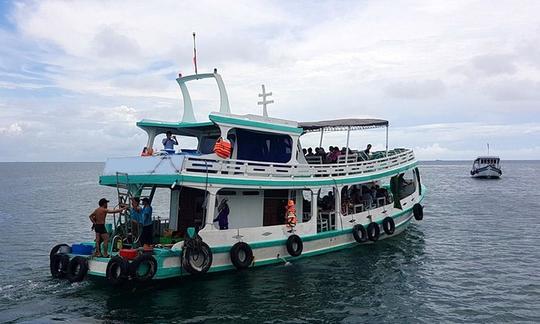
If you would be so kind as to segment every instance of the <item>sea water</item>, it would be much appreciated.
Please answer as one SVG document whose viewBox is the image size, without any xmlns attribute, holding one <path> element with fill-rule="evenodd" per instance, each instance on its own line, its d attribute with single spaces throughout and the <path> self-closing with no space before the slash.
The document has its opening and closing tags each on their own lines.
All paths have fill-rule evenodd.
<svg viewBox="0 0 540 324">
<path fill-rule="evenodd" d="M 423 323 L 444 322 L 540 322 L 540 161 L 502 161 L 503 177 L 499 180 L 482 180 L 469 178 L 470 162 L 441 162 L 421 163 L 420 168 L 424 184 L 428 187 L 423 221 L 413 223 L 406 232 L 394 238 L 329 254 L 298 260 L 287 266 L 283 264 L 241 271 L 178 279 L 142 286 L 133 286 L 117 289 L 99 281 L 87 281 L 73 284 L 50 277 L 48 253 L 56 243 L 73 243 L 92 240 L 93 235 L 88 217 L 102 196 L 116 202 L 114 188 L 100 187 L 97 182 L 103 163 L 0 163 L 0 321 L 41 322 L 60 321 L 75 322 L 220 322 L 293 322 L 297 323 L 338 322 L 352 323 L 361 322 Z M 158 197 L 153 207 L 157 214 L 167 215 L 167 197 Z"/>
</svg>

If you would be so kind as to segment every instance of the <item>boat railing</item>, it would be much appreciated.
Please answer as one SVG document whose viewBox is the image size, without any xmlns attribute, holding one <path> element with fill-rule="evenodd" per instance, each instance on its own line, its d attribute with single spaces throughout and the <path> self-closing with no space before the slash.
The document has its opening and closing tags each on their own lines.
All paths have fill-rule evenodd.
<svg viewBox="0 0 540 324">
<path fill-rule="evenodd" d="M 398 154 L 371 160 L 336 164 L 303 164 L 293 165 L 276 163 L 258 162 L 232 159 L 220 160 L 196 156 L 186 156 L 183 164 L 182 171 L 188 173 L 192 172 L 197 173 L 207 173 L 234 176 L 284 177 L 325 177 L 346 176 L 378 172 L 394 168 L 414 160 L 414 154 L 412 150 L 404 150 Z"/>
</svg>

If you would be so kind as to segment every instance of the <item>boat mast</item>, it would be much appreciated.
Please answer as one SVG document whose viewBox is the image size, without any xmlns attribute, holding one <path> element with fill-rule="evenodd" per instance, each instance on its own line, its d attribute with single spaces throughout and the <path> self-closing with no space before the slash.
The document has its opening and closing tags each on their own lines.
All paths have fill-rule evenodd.
<svg viewBox="0 0 540 324">
<path fill-rule="evenodd" d="M 386 126 L 386 157 L 388 157 L 388 123 Z"/>
</svg>

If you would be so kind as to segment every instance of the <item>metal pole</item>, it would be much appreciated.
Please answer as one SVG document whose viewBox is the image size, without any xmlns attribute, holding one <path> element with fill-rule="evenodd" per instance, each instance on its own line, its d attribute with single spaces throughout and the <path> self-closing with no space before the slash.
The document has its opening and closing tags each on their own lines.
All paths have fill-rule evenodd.
<svg viewBox="0 0 540 324">
<path fill-rule="evenodd" d="M 349 125 L 347 132 L 346 148 L 345 161 L 346 165 L 348 163 L 348 159 L 349 145 L 350 131 L 350 127 Z"/>
<path fill-rule="evenodd" d="M 386 127 L 386 158 L 388 155 L 388 124 Z"/>
<path fill-rule="evenodd" d="M 321 128 L 321 133 L 320 138 L 319 147 L 322 147 L 322 143 L 323 139 L 324 128 Z"/>
</svg>

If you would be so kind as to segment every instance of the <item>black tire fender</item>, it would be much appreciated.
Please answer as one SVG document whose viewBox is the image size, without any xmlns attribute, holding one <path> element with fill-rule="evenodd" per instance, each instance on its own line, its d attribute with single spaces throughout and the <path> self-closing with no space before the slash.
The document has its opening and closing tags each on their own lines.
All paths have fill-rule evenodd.
<svg viewBox="0 0 540 324">
<path fill-rule="evenodd" d="M 89 269 L 88 265 L 88 261 L 85 257 L 79 256 L 75 256 L 69 263 L 67 269 L 67 277 L 70 282 L 78 282 L 82 281 L 85 277 Z"/>
<path fill-rule="evenodd" d="M 286 242 L 286 247 L 289 254 L 290 255 L 294 257 L 299 256 L 300 256 L 303 250 L 303 244 L 302 240 L 298 235 L 294 234 L 290 236 L 289 236 Z"/>
<path fill-rule="evenodd" d="M 377 241 L 380 235 L 380 228 L 378 224 L 374 222 L 372 222 L 368 225 L 367 230 L 367 235 L 369 239 L 370 240 L 374 242 Z"/>
<path fill-rule="evenodd" d="M 420 203 L 416 203 L 413 207 L 413 214 L 415 219 L 419 221 L 423 219 L 423 207 Z"/>
<path fill-rule="evenodd" d="M 112 285 L 117 286 L 123 283 L 128 279 L 129 271 L 129 264 L 126 260 L 119 256 L 113 256 L 109 261 L 107 265 L 106 272 L 106 278 Z"/>
<path fill-rule="evenodd" d="M 385 219 L 384 217 L 382 224 L 384 232 L 388 235 L 392 235 L 395 231 L 395 223 L 392 217 L 386 217 Z"/>
<path fill-rule="evenodd" d="M 66 276 L 68 267 L 70 260 L 68 255 L 64 254 L 53 254 L 51 258 L 50 259 L 50 271 L 53 278 L 63 278 Z"/>
<path fill-rule="evenodd" d="M 365 243 L 368 239 L 366 230 L 364 226 L 360 224 L 356 224 L 355 226 L 354 224 L 353 231 L 352 229 L 354 239 L 359 243 Z"/>
<path fill-rule="evenodd" d="M 130 266 L 130 273 L 133 279 L 138 282 L 146 282 L 150 280 L 154 277 L 157 272 L 157 267 L 158 267 L 156 259 L 152 255 L 148 254 L 143 254 L 138 256 L 131 262 Z M 141 266 L 146 264 L 149 270 L 142 274 L 138 272 Z"/>
<path fill-rule="evenodd" d="M 230 250 L 230 256 L 232 264 L 238 269 L 243 269 L 248 268 L 252 264 L 254 259 L 253 252 L 251 248 L 247 243 L 243 242 L 238 242 L 234 244 Z"/>
<path fill-rule="evenodd" d="M 206 243 L 199 239 L 188 239 L 188 241 L 185 241 L 182 253 L 182 258 L 181 263 L 184 269 L 191 274 L 203 274 L 207 272 L 210 268 L 212 264 L 213 256 L 210 247 Z"/>
<path fill-rule="evenodd" d="M 54 257 L 53 256 L 53 255 L 57 254 L 60 249 L 60 248 L 64 247 L 68 247 L 69 249 L 69 253 L 71 252 L 71 248 L 66 244 L 58 244 L 51 249 L 50 254 L 50 258 Z"/>
</svg>

